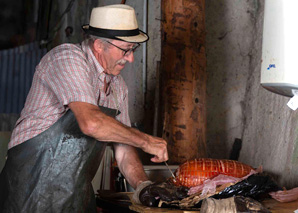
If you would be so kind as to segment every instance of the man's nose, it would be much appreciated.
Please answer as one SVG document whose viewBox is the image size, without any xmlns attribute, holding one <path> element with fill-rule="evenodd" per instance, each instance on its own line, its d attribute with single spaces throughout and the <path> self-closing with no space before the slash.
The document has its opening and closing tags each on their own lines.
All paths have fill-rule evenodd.
<svg viewBox="0 0 298 213">
<path fill-rule="evenodd" d="M 132 52 L 129 54 L 124 56 L 124 59 L 128 61 L 130 63 L 132 63 L 134 60 L 134 52 Z"/>
</svg>

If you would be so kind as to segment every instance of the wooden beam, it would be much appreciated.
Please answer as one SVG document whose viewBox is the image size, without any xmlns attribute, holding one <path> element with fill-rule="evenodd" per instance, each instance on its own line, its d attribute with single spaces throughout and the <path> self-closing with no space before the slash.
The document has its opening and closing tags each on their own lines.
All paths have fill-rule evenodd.
<svg viewBox="0 0 298 213">
<path fill-rule="evenodd" d="M 205 0 L 168 0 L 162 1 L 162 54 L 161 58 L 162 86 L 163 92 L 162 96 L 163 108 L 163 119 L 164 123 L 163 130 L 163 138 L 168 141 L 169 159 L 169 163 L 174 164 L 179 164 L 184 162 L 184 161 L 200 157 L 206 157 L 206 67 L 205 44 Z"/>
</svg>

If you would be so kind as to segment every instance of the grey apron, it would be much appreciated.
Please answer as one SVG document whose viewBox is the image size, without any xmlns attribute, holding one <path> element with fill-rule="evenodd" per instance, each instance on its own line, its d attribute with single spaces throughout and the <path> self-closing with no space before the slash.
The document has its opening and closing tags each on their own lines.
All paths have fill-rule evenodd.
<svg viewBox="0 0 298 213">
<path fill-rule="evenodd" d="M 96 212 L 96 205 L 94 193 L 91 182 L 100 164 L 107 143 L 98 141 L 83 134 L 80 129 L 74 115 L 70 109 L 60 119 L 47 130 L 35 137 L 21 144 L 14 147 L 8 151 L 8 157 L 4 168 L 0 176 L 0 213 L 13 212 L 19 213 L 20 212 L 43 212 L 41 213 L 50 212 L 56 213 L 61 212 Z M 103 112 L 115 118 L 117 111 L 112 109 L 100 107 Z"/>
</svg>

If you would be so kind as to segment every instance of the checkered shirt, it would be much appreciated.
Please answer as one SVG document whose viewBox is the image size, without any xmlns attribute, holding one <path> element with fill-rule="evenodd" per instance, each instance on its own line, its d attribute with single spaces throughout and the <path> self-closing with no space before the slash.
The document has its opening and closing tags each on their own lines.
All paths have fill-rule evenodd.
<svg viewBox="0 0 298 213">
<path fill-rule="evenodd" d="M 128 112 L 128 91 L 127 86 L 121 76 L 113 76 L 105 74 L 103 68 L 98 62 L 88 44 L 86 39 L 82 44 L 63 44 L 53 49 L 43 57 L 36 69 L 33 79 L 31 88 L 27 97 L 24 107 L 13 131 L 11 139 L 7 148 L 11 148 L 26 141 L 43 132 L 53 125 L 58 119 L 64 115 L 69 108 L 68 104 L 72 102 L 79 101 L 111 108 L 116 109 L 118 108 L 121 113 L 115 118 L 125 125 L 130 126 L 130 120 Z M 104 85 L 104 77 L 109 85 L 106 93 L 103 91 Z"/>
</svg>

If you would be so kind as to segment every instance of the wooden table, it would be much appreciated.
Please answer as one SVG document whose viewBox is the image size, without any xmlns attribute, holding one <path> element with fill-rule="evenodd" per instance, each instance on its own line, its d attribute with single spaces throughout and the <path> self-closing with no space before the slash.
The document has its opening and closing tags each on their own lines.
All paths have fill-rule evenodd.
<svg viewBox="0 0 298 213">
<path fill-rule="evenodd" d="M 262 203 L 267 209 L 273 213 L 293 213 L 296 209 L 298 212 L 298 200 L 293 202 L 287 203 L 281 203 L 273 199 L 269 199 L 262 202 Z M 182 210 L 163 208 L 157 208 L 147 207 L 142 205 L 132 204 L 133 205 L 129 206 L 130 209 L 136 212 L 146 213 L 153 212 L 160 213 L 158 212 L 180 213 L 197 213 L 201 211 L 198 211 Z"/>
<path fill-rule="evenodd" d="M 273 199 L 269 199 L 262 202 L 262 203 L 267 209 L 273 213 L 293 213 L 296 209 L 298 213 L 298 200 L 292 202 L 286 203 L 282 203 L 277 201 Z"/>
<path fill-rule="evenodd" d="M 141 205 L 136 204 L 131 201 L 131 198 L 133 194 L 132 192 L 119 192 L 115 193 L 106 191 L 101 193 L 101 196 L 99 200 L 103 203 L 108 204 L 105 208 L 118 208 L 124 210 L 120 212 L 134 212 L 147 213 L 152 212 L 161 213 L 159 212 L 168 213 L 166 212 L 173 213 L 197 213 L 201 211 L 183 210 L 166 208 L 148 207 Z M 268 199 L 262 202 L 262 203 L 267 209 L 273 213 L 293 213 L 296 209 L 298 212 L 298 200 L 297 200 L 293 202 L 285 203 L 281 203 L 273 199 Z"/>
</svg>

